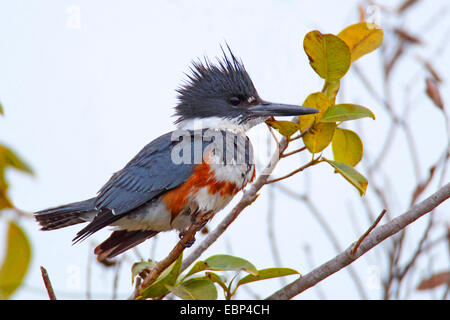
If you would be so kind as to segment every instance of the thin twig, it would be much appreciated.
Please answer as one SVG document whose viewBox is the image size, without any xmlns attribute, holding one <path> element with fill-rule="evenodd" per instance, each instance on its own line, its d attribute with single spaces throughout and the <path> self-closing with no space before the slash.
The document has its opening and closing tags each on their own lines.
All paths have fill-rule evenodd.
<svg viewBox="0 0 450 320">
<path fill-rule="evenodd" d="M 417 259 L 423 251 L 424 245 L 433 226 L 433 212 L 431 212 L 429 216 L 429 220 L 424 232 L 419 242 L 415 251 L 412 256 L 401 271 L 398 273 L 397 278 L 400 280 L 405 277 L 405 276 L 412 267 Z"/>
<path fill-rule="evenodd" d="M 273 129 L 270 125 L 267 124 L 267 128 L 268 127 L 271 134 L 277 145 L 279 145 L 279 141 Z"/>
<path fill-rule="evenodd" d="M 303 166 L 299 168 L 284 176 L 266 181 L 265 184 L 269 184 L 283 180 L 288 178 L 304 170 L 309 167 L 314 165 L 320 162 L 322 160 L 316 159 L 314 159 L 312 160 Z"/>
<path fill-rule="evenodd" d="M 13 210 L 17 216 L 31 219 L 35 220 L 34 219 L 34 215 L 32 213 L 16 208 L 13 209 Z"/>
<path fill-rule="evenodd" d="M 369 234 L 378 224 L 387 211 L 388 210 L 384 209 L 382 211 L 375 221 L 368 229 L 358 240 L 355 244 L 350 252 L 352 255 L 355 254 L 358 248 L 362 242 Z"/>
<path fill-rule="evenodd" d="M 140 277 L 136 277 L 135 281 L 135 285 L 134 290 L 132 294 L 128 299 L 133 300 L 140 295 L 140 290 L 142 282 L 142 279 Z"/>
<path fill-rule="evenodd" d="M 306 150 L 306 146 L 303 147 L 298 149 L 291 152 L 285 153 L 281 155 L 281 158 L 284 158 L 292 155 L 303 151 Z"/>
<path fill-rule="evenodd" d="M 112 300 L 116 300 L 117 298 L 118 285 L 120 272 L 121 263 L 121 259 L 119 259 L 116 265 L 113 283 L 113 287 Z"/>
<path fill-rule="evenodd" d="M 276 267 L 282 267 L 281 256 L 280 258 L 279 250 L 277 246 L 275 227 L 275 219 L 274 221 L 275 213 L 275 200 L 273 187 L 269 185 L 268 190 L 268 194 L 267 217 L 267 227 L 268 225 L 267 235 L 269 242 L 274 262 Z M 286 285 L 286 281 L 284 277 L 280 277 L 280 283 L 282 286 Z"/>
<path fill-rule="evenodd" d="M 50 300 L 57 300 L 50 280 L 48 274 L 46 270 L 43 266 L 40 266 L 41 273 L 44 283 L 46 289 Z"/>
<path fill-rule="evenodd" d="M 91 300 L 92 298 L 91 289 L 92 269 L 92 254 L 91 254 L 93 247 L 95 247 L 92 242 L 90 242 L 88 250 L 89 254 L 88 255 L 86 269 L 86 298 L 87 300 Z"/>
</svg>

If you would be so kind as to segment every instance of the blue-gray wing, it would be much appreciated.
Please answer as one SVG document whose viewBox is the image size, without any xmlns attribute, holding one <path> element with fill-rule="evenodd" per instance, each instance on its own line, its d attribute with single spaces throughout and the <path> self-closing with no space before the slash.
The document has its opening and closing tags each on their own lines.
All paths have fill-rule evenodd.
<svg viewBox="0 0 450 320">
<path fill-rule="evenodd" d="M 74 242 L 81 241 L 95 232 L 121 218 L 134 209 L 156 198 L 162 194 L 182 184 L 192 175 L 195 163 L 201 163 L 203 154 L 214 139 L 205 138 L 191 131 L 178 131 L 168 133 L 154 140 L 147 145 L 121 170 L 114 174 L 106 184 L 101 188 L 95 201 L 95 208 L 98 212 L 94 219 L 84 228 L 77 233 Z M 222 139 L 225 139 L 225 132 L 222 132 Z"/>
<path fill-rule="evenodd" d="M 108 208 L 115 216 L 123 214 L 140 206 L 171 189 L 175 188 L 184 182 L 192 173 L 194 165 L 191 161 L 178 164 L 172 160 L 172 149 L 178 142 L 172 140 L 172 131 L 152 141 L 146 146 L 121 170 L 114 174 L 106 184 L 101 189 L 98 194 L 95 204 L 96 209 L 100 211 Z"/>
</svg>

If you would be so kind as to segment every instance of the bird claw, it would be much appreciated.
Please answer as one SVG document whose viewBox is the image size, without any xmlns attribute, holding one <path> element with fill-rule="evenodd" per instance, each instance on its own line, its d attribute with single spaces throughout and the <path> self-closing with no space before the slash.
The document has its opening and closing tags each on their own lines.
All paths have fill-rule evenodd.
<svg viewBox="0 0 450 320">
<path fill-rule="evenodd" d="M 195 242 L 195 237 L 190 240 L 185 242 L 180 241 L 180 243 L 184 248 L 188 248 L 192 246 Z M 185 231 L 182 231 L 179 233 L 179 237 L 181 241 L 185 236 Z"/>
<path fill-rule="evenodd" d="M 196 226 L 196 231 L 198 231 L 202 229 L 212 217 L 213 213 L 211 212 L 202 212 L 200 213 L 196 212 L 195 214 L 191 215 L 191 220 L 192 224 Z M 184 248 L 188 248 L 192 246 L 195 242 L 195 238 L 194 236 L 191 240 L 185 241 L 180 241 L 180 243 Z M 180 240 L 181 240 L 185 237 L 187 229 L 183 231 L 180 231 L 179 236 Z"/>
<path fill-rule="evenodd" d="M 184 242 L 181 242 L 181 245 L 185 248 L 189 248 L 195 243 L 196 239 L 194 237 L 192 240 Z"/>
<path fill-rule="evenodd" d="M 196 225 L 198 226 L 198 230 L 202 229 L 211 218 L 213 217 L 214 213 L 210 211 L 206 211 L 208 212 L 195 213 L 197 214 L 191 216 L 191 222 Z"/>
</svg>

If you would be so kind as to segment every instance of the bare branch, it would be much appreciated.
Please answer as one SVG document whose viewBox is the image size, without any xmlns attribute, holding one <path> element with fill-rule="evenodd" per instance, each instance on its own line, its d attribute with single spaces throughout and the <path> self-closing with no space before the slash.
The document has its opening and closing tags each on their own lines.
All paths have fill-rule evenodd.
<svg viewBox="0 0 450 320">
<path fill-rule="evenodd" d="M 415 205 L 401 215 L 387 223 L 374 229 L 371 234 L 364 239 L 354 254 L 350 254 L 353 248 L 353 244 L 343 252 L 299 279 L 281 289 L 270 296 L 266 299 L 289 299 L 310 288 L 329 276 L 347 266 L 374 247 L 389 237 L 395 234 L 419 218 L 435 208 L 450 197 L 450 182 L 422 202 Z"/>
</svg>

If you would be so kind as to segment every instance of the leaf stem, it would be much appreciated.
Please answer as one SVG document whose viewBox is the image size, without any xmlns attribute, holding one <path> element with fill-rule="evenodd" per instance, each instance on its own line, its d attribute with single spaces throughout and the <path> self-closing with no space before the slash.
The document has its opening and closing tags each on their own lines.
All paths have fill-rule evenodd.
<svg viewBox="0 0 450 320">
<path fill-rule="evenodd" d="M 266 181 L 265 184 L 268 184 L 280 181 L 288 178 L 304 170 L 309 167 L 314 165 L 320 162 L 322 160 L 318 159 L 312 159 L 312 160 L 303 166 L 299 168 L 284 176 Z"/>
</svg>

